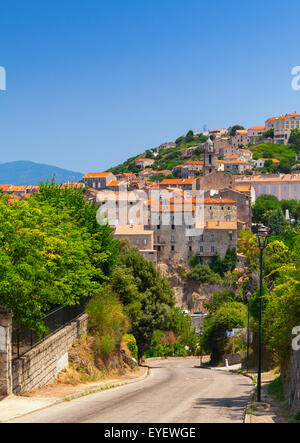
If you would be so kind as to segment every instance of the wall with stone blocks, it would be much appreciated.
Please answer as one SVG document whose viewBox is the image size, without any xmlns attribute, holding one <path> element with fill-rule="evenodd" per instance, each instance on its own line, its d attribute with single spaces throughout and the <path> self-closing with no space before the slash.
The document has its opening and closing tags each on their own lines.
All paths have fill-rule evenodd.
<svg viewBox="0 0 300 443">
<path fill-rule="evenodd" d="M 30 391 L 54 382 L 57 375 L 68 363 L 68 351 L 71 347 L 74 341 L 83 333 L 87 332 L 88 315 L 84 314 L 76 320 L 48 338 L 43 342 L 28 352 L 22 357 L 12 361 L 12 392 L 17 395 L 27 391 Z"/>
<path fill-rule="evenodd" d="M 296 411 L 300 411 L 300 350 L 293 352 L 291 358 L 288 370 L 286 375 L 284 378 L 284 388 L 285 398 L 287 399 L 289 406 L 296 410 Z"/>
</svg>

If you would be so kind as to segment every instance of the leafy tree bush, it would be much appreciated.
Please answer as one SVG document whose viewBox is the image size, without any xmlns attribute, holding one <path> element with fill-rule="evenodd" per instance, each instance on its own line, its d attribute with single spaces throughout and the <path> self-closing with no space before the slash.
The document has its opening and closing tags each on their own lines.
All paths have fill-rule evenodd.
<svg viewBox="0 0 300 443">
<path fill-rule="evenodd" d="M 57 305 L 62 306 L 78 304 L 80 296 L 90 296 L 100 288 L 97 278 L 98 272 L 90 258 L 90 252 L 93 247 L 93 239 L 87 227 L 79 226 L 70 212 L 63 206 L 59 209 L 47 201 L 42 201 L 32 198 L 8 205 L 6 197 L 0 197 L 0 241 L 1 245 L 0 252 L 1 259 L 0 272 L 0 303 L 8 306 L 14 314 L 14 320 L 39 334 L 45 333 L 45 328 L 41 319 L 50 308 Z"/>
<path fill-rule="evenodd" d="M 193 267 L 191 271 L 188 274 L 188 279 L 196 281 L 200 283 L 218 283 L 221 281 L 221 277 L 212 270 L 208 265 L 203 265 L 205 264 L 198 263 L 197 265 Z"/>
<path fill-rule="evenodd" d="M 213 257 L 210 266 L 211 268 L 215 273 L 219 274 L 223 277 L 225 273 L 229 271 L 233 271 L 235 269 L 237 260 L 237 256 L 236 249 L 234 248 L 228 248 L 225 256 L 222 260 L 218 254 Z"/>
<path fill-rule="evenodd" d="M 221 362 L 228 340 L 226 333 L 234 328 L 244 328 L 247 323 L 247 308 L 242 303 L 236 302 L 227 302 L 220 307 L 214 314 L 209 315 L 204 324 L 204 329 L 202 339 L 202 344 L 206 352 L 211 354 L 211 364 L 215 365 Z"/>
</svg>

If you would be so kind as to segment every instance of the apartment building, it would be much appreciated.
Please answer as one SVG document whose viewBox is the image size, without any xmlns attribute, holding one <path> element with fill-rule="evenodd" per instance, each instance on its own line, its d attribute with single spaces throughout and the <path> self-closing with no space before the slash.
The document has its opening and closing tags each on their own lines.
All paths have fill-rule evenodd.
<svg viewBox="0 0 300 443">
<path fill-rule="evenodd" d="M 256 200 L 259 196 L 264 194 L 276 196 L 279 200 L 283 200 L 291 199 L 300 200 L 300 174 L 262 174 L 260 175 L 252 176 L 248 176 L 238 177 L 234 183 L 239 186 L 244 186 L 244 185 L 253 187 L 255 194 Z"/>
<path fill-rule="evenodd" d="M 265 125 L 266 127 L 266 131 L 270 129 L 274 129 L 274 137 L 273 142 L 277 144 L 282 144 L 287 145 L 292 129 L 296 128 L 300 129 L 300 114 L 294 112 L 289 114 L 288 114 L 277 117 L 272 117 L 267 120 Z"/>
</svg>

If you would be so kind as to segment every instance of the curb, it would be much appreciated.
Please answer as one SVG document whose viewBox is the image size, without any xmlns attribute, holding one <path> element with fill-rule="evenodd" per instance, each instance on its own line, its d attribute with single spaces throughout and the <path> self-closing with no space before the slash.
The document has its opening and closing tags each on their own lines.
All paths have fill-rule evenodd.
<svg viewBox="0 0 300 443">
<path fill-rule="evenodd" d="M 130 384 L 139 382 L 145 380 L 150 374 L 150 370 L 149 366 L 143 366 L 148 369 L 145 372 L 142 376 L 135 379 L 130 380 L 118 383 L 104 385 L 93 388 L 80 391 L 75 394 L 71 394 L 65 397 L 61 398 L 56 398 L 50 403 L 44 406 L 36 408 L 24 414 L 20 413 L 15 413 L 17 414 L 12 416 L 3 422 L 0 418 L 0 423 L 7 423 L 12 420 L 26 416 L 35 412 L 37 412 L 62 403 L 67 401 L 71 401 L 88 395 L 110 389 L 123 386 Z"/>
<path fill-rule="evenodd" d="M 97 387 L 80 391 L 75 394 L 71 394 L 59 400 L 58 402 L 63 401 L 71 401 L 75 399 L 95 393 L 114 388 L 124 386 L 129 384 L 136 383 L 142 381 L 147 378 L 150 374 L 150 367 L 148 366 L 143 366 L 148 369 L 144 372 L 146 373 L 140 377 L 131 380 L 118 383 L 102 385 Z"/>
</svg>

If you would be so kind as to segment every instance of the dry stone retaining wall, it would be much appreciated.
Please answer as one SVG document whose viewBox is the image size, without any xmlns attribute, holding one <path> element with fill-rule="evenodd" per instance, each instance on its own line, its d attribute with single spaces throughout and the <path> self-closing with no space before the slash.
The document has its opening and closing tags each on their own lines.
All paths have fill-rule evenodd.
<svg viewBox="0 0 300 443">
<path fill-rule="evenodd" d="M 18 395 L 23 392 L 30 391 L 54 382 L 57 375 L 68 363 L 68 351 L 71 347 L 74 341 L 83 333 L 87 331 L 87 326 L 88 316 L 84 314 L 76 320 L 48 338 L 43 342 L 28 352 L 21 358 L 13 360 L 12 365 L 12 387 L 13 393 Z"/>
</svg>

